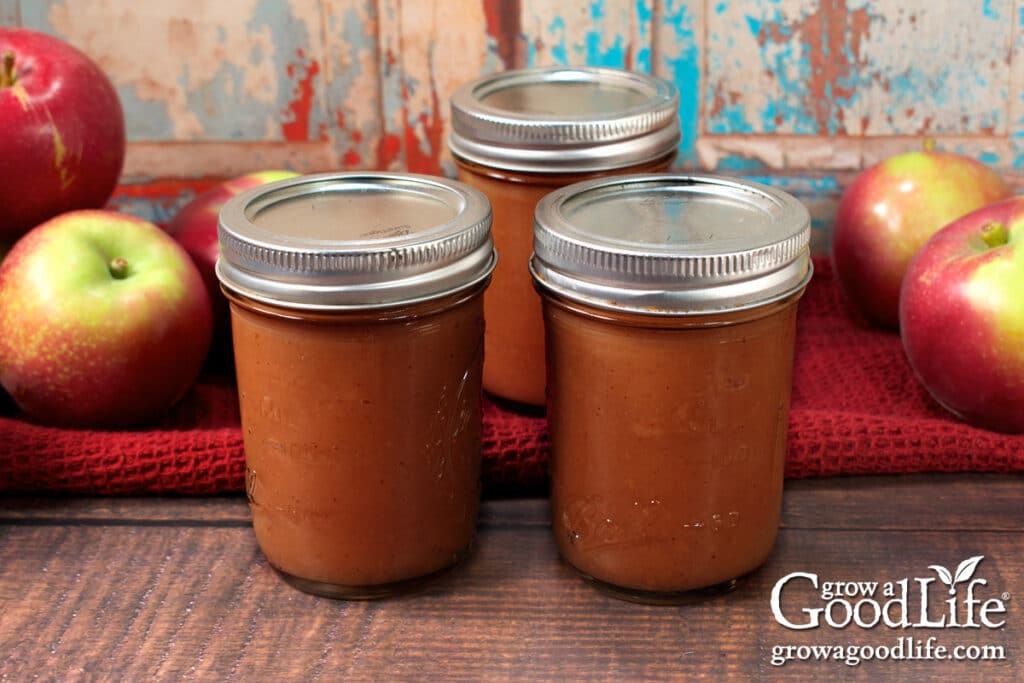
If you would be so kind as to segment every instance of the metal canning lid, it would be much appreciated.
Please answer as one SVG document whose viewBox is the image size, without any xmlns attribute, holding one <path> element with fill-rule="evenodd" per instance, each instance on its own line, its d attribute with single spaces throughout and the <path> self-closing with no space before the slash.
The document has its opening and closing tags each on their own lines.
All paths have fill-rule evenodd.
<svg viewBox="0 0 1024 683">
<path fill-rule="evenodd" d="M 529 267 L 540 289 L 598 308 L 655 315 L 684 315 L 728 312 L 763 305 L 801 291 L 812 275 L 809 252 L 810 220 L 807 209 L 790 194 L 756 183 L 709 175 L 653 174 L 615 176 L 577 183 L 552 192 L 539 201 L 535 214 L 534 253 Z"/>
<path fill-rule="evenodd" d="M 402 173 L 353 172 L 312 175 L 278 181 L 248 190 L 230 199 L 220 211 L 218 230 L 220 254 L 215 271 L 224 287 L 255 300 L 300 309 L 365 309 L 407 304 L 442 296 L 487 279 L 497 262 L 490 234 L 491 207 L 483 193 L 453 180 Z"/>
<path fill-rule="evenodd" d="M 448 144 L 453 154 L 470 162 L 511 171 L 550 173 L 586 172 L 613 169 L 651 161 L 674 151 L 680 140 L 677 88 L 665 79 L 618 69 L 556 67 L 515 70 L 494 74 L 463 84 L 451 97 L 451 131 Z"/>
</svg>

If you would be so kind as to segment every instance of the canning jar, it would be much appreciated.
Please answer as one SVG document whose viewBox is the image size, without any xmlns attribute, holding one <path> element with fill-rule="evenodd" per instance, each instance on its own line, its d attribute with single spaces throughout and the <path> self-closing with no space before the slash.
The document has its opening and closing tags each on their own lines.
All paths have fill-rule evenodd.
<svg viewBox="0 0 1024 683">
<path fill-rule="evenodd" d="M 246 464 L 246 485 L 257 542 L 269 562 L 292 584 L 305 591 L 338 598 L 370 598 L 392 594 L 459 561 L 474 538 L 480 486 L 483 323 L 482 297 L 496 259 L 489 232 L 491 210 L 483 194 L 456 181 L 398 173 L 337 173 L 287 179 L 247 191 L 227 202 L 220 215 L 218 276 L 230 305 Z"/>
<path fill-rule="evenodd" d="M 617 69 L 556 67 L 516 70 L 490 75 L 461 86 L 451 97 L 451 133 L 448 143 L 457 166 L 459 179 L 483 191 L 490 200 L 494 211 L 493 239 L 502 258 L 484 302 L 487 322 L 484 388 L 491 394 L 514 402 L 542 406 L 545 401 L 544 337 L 540 301 L 533 288 L 527 265 L 532 249 L 533 210 L 543 196 L 554 189 L 586 179 L 612 174 L 666 171 L 672 163 L 680 137 L 677 89 L 664 79 Z"/>
<path fill-rule="evenodd" d="M 768 559 L 776 537 L 781 504 L 797 303 L 811 275 L 808 212 L 797 200 L 783 192 L 752 183 L 710 176 L 662 174 L 602 179 L 569 186 L 544 198 L 537 207 L 532 273 L 543 299 L 549 392 L 547 410 L 552 452 L 551 505 L 553 528 L 561 555 L 589 581 L 622 598 L 645 602 L 678 602 L 729 588 Z"/>
</svg>

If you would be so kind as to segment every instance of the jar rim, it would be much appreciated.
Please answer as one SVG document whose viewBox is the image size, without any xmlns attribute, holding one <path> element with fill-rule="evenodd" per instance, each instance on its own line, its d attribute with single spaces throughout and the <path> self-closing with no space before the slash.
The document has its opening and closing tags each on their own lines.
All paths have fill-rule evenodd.
<svg viewBox="0 0 1024 683">
<path fill-rule="evenodd" d="M 681 138 L 678 109 L 679 92 L 671 82 L 655 76 L 619 69 L 600 67 L 534 67 L 490 74 L 461 85 L 451 96 L 451 132 L 447 141 L 453 155 L 474 163 L 510 171 L 560 173 L 606 170 L 643 163 L 659 157 L 676 148 Z"/>
<path fill-rule="evenodd" d="M 219 256 L 215 270 L 222 285 L 254 300 L 293 308 L 315 310 L 377 308 L 414 303 L 445 295 L 487 279 L 497 262 L 490 231 L 492 216 L 489 200 L 479 191 L 458 181 L 425 175 L 385 172 L 341 172 L 301 176 L 259 186 L 230 198 L 221 209 L 218 221 Z"/>
<path fill-rule="evenodd" d="M 534 251 L 529 265 L 537 286 L 593 307 L 655 315 L 693 315 L 739 310 L 768 303 L 791 294 L 805 286 L 812 273 L 809 248 L 811 219 L 805 206 L 786 192 L 754 182 L 714 175 L 669 173 L 615 176 L 580 182 L 550 193 L 539 202 L 535 210 Z"/>
</svg>

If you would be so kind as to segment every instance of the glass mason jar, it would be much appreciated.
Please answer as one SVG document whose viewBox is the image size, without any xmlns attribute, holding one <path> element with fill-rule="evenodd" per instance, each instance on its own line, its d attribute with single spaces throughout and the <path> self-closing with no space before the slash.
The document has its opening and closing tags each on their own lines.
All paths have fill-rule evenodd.
<svg viewBox="0 0 1024 683">
<path fill-rule="evenodd" d="M 537 206 L 532 274 L 543 299 L 546 330 L 553 528 L 561 555 L 591 583 L 622 598 L 645 602 L 680 602 L 733 587 L 737 578 L 754 570 L 769 557 L 776 537 L 781 505 L 797 303 L 811 275 L 808 211 L 787 193 L 751 183 L 709 176 L 662 174 L 601 179 L 573 185 L 550 194 Z"/>
<path fill-rule="evenodd" d="M 229 300 L 246 461 L 246 485 L 257 541 L 266 558 L 290 583 L 304 591 L 338 598 L 369 598 L 389 595 L 457 562 L 466 552 L 475 534 L 480 487 L 483 326 L 482 296 L 496 260 L 489 231 L 491 216 L 488 200 L 479 192 L 455 181 L 398 173 L 341 173 L 300 177 L 264 185 L 231 198 L 220 213 L 218 277 Z"/>
<path fill-rule="evenodd" d="M 554 189 L 583 180 L 613 174 L 667 171 L 675 157 L 680 138 L 677 91 L 671 83 L 655 77 L 616 69 L 555 67 L 517 70 L 490 75 L 461 86 L 451 97 L 451 131 L 449 146 L 457 166 L 459 179 L 484 192 L 490 200 L 494 211 L 493 239 L 502 258 L 484 302 L 486 317 L 484 387 L 491 394 L 514 402 L 543 406 L 545 401 L 544 338 L 540 300 L 534 290 L 526 264 L 532 252 L 533 211 L 540 199 Z"/>
</svg>

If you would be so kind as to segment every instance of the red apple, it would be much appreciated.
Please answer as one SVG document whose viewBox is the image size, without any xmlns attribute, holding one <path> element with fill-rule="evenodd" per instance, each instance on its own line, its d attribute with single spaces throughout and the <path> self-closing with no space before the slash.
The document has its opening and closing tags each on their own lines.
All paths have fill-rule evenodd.
<svg viewBox="0 0 1024 683">
<path fill-rule="evenodd" d="M 918 378 L 939 403 L 972 425 L 1003 432 L 1024 433 L 1024 234 L 1024 197 L 1014 197 L 972 212 L 937 232 L 913 258 L 905 277 L 900 300 L 901 336 L 908 358 Z"/>
<path fill-rule="evenodd" d="M 0 27 L 0 202 L 0 241 L 13 241 L 33 227 L 54 216 L 74 209 L 101 208 L 110 197 L 121 173 L 126 144 L 124 117 L 119 99 L 109 79 L 86 55 L 53 36 L 25 29 Z"/>
<path fill-rule="evenodd" d="M 1011 192 L 999 175 L 980 162 L 958 154 L 933 151 L 921 151 L 894 156 L 862 172 L 843 193 L 837 211 L 833 235 L 832 258 L 839 283 L 848 301 L 873 324 L 894 329 L 898 326 L 898 302 L 901 283 L 908 264 L 919 248 L 938 230 L 966 213 L 1009 196 Z"/>
<path fill-rule="evenodd" d="M 210 353 L 225 359 L 231 356 L 230 316 L 227 301 L 221 291 L 215 272 L 215 265 L 219 254 L 217 231 L 218 218 L 220 209 L 227 200 L 245 190 L 267 183 L 297 176 L 295 172 L 280 170 L 268 170 L 248 174 L 228 181 L 198 196 L 183 207 L 167 226 L 167 231 L 182 245 L 192 258 L 205 282 L 213 308 L 214 320 L 214 335 Z"/>
<path fill-rule="evenodd" d="M 160 417 L 194 382 L 208 350 L 212 324 L 210 305 L 202 279 L 186 252 L 160 228 L 138 218 L 107 211 L 85 210 L 63 214 L 33 229 L 16 243 L 0 267 L 0 383 L 27 414 L 40 422 L 77 427 L 108 427 L 137 425 Z"/>
</svg>

